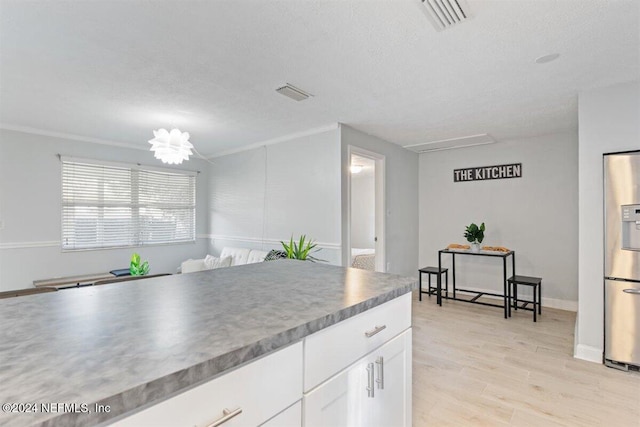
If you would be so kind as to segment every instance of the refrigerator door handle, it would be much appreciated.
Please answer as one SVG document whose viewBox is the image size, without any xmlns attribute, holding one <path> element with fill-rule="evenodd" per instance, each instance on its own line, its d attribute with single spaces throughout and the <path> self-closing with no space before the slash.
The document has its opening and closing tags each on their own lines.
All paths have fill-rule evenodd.
<svg viewBox="0 0 640 427">
<path fill-rule="evenodd" d="M 630 294 L 640 295 L 640 289 L 628 288 L 630 289 L 624 289 L 623 292 Z"/>
</svg>

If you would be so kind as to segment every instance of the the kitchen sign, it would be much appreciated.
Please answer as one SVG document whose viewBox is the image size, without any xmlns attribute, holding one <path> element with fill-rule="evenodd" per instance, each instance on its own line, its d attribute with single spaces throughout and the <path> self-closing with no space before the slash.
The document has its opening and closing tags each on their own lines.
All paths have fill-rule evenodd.
<svg viewBox="0 0 640 427">
<path fill-rule="evenodd" d="M 454 169 L 454 182 L 460 182 L 486 180 L 514 178 L 518 178 L 522 177 L 522 163 L 516 163 L 514 164 L 510 164 L 490 166 L 466 168 L 462 169 Z"/>
</svg>

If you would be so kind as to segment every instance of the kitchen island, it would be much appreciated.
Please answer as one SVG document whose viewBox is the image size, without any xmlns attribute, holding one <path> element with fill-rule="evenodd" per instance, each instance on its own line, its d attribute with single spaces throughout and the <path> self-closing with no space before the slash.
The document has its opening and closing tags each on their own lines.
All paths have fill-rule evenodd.
<svg viewBox="0 0 640 427">
<path fill-rule="evenodd" d="M 249 425 L 254 418 L 259 425 L 305 399 L 310 410 L 346 378 L 354 378 L 347 368 L 360 366 L 369 405 L 396 383 L 403 388 L 405 413 L 393 415 L 403 417 L 402 424 L 410 425 L 410 306 L 410 293 L 416 286 L 415 279 L 360 270 L 288 260 L 281 260 L 249 265 L 86 288 L 82 288 L 0 301 L 0 403 L 4 404 L 0 417 L 0 425 L 78 426 L 116 423 L 136 425 L 135 419 L 156 424 L 164 406 L 187 425 L 206 425 L 233 412 L 237 408 L 217 408 L 214 397 L 206 404 L 207 419 L 190 420 L 191 407 L 176 415 L 171 405 L 187 393 L 198 393 L 202 387 L 217 390 L 216 382 L 237 374 L 250 375 L 250 367 L 273 360 L 288 364 L 277 375 L 292 383 L 298 398 L 283 408 L 249 409 L 223 425 Z M 390 378 L 385 391 L 383 357 L 374 355 L 390 341 L 403 357 L 393 357 L 404 372 L 402 380 Z M 304 413 L 298 425 L 313 425 L 317 420 Z M 257 374 L 245 388 L 255 388 L 255 383 L 265 386 Z M 268 385 L 274 395 L 280 394 L 278 381 Z M 375 363 L 364 359 L 376 356 Z"/>
</svg>

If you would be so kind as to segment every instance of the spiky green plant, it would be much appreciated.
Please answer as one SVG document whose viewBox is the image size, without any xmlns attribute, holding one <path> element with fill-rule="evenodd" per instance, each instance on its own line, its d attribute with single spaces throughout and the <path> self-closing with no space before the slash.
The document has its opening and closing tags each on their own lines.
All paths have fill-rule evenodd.
<svg viewBox="0 0 640 427">
<path fill-rule="evenodd" d="M 134 253 L 131 258 L 130 265 L 130 274 L 133 276 L 143 276 L 149 274 L 149 265 L 148 261 L 141 262 L 140 254 Z"/>
<path fill-rule="evenodd" d="M 315 249 L 317 245 L 312 239 L 307 240 L 306 235 L 301 235 L 298 242 L 294 241 L 293 236 L 291 238 L 288 244 L 281 240 L 281 242 L 288 259 L 306 260 L 314 262 L 319 261 L 326 261 L 313 257 L 310 253 L 319 251 L 320 249 Z"/>
</svg>

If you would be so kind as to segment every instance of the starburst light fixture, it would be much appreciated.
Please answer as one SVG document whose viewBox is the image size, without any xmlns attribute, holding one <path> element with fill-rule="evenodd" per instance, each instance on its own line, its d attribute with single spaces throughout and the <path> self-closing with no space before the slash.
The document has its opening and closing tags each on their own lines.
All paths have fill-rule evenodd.
<svg viewBox="0 0 640 427">
<path fill-rule="evenodd" d="M 173 164 L 181 164 L 184 160 L 188 160 L 190 155 L 194 155 L 191 149 L 195 147 L 189 141 L 190 136 L 188 132 L 182 132 L 178 129 L 173 128 L 170 132 L 165 129 L 153 130 L 154 138 L 148 141 L 152 146 L 150 150 L 154 152 L 154 157 L 160 160 L 164 163 Z"/>
</svg>

